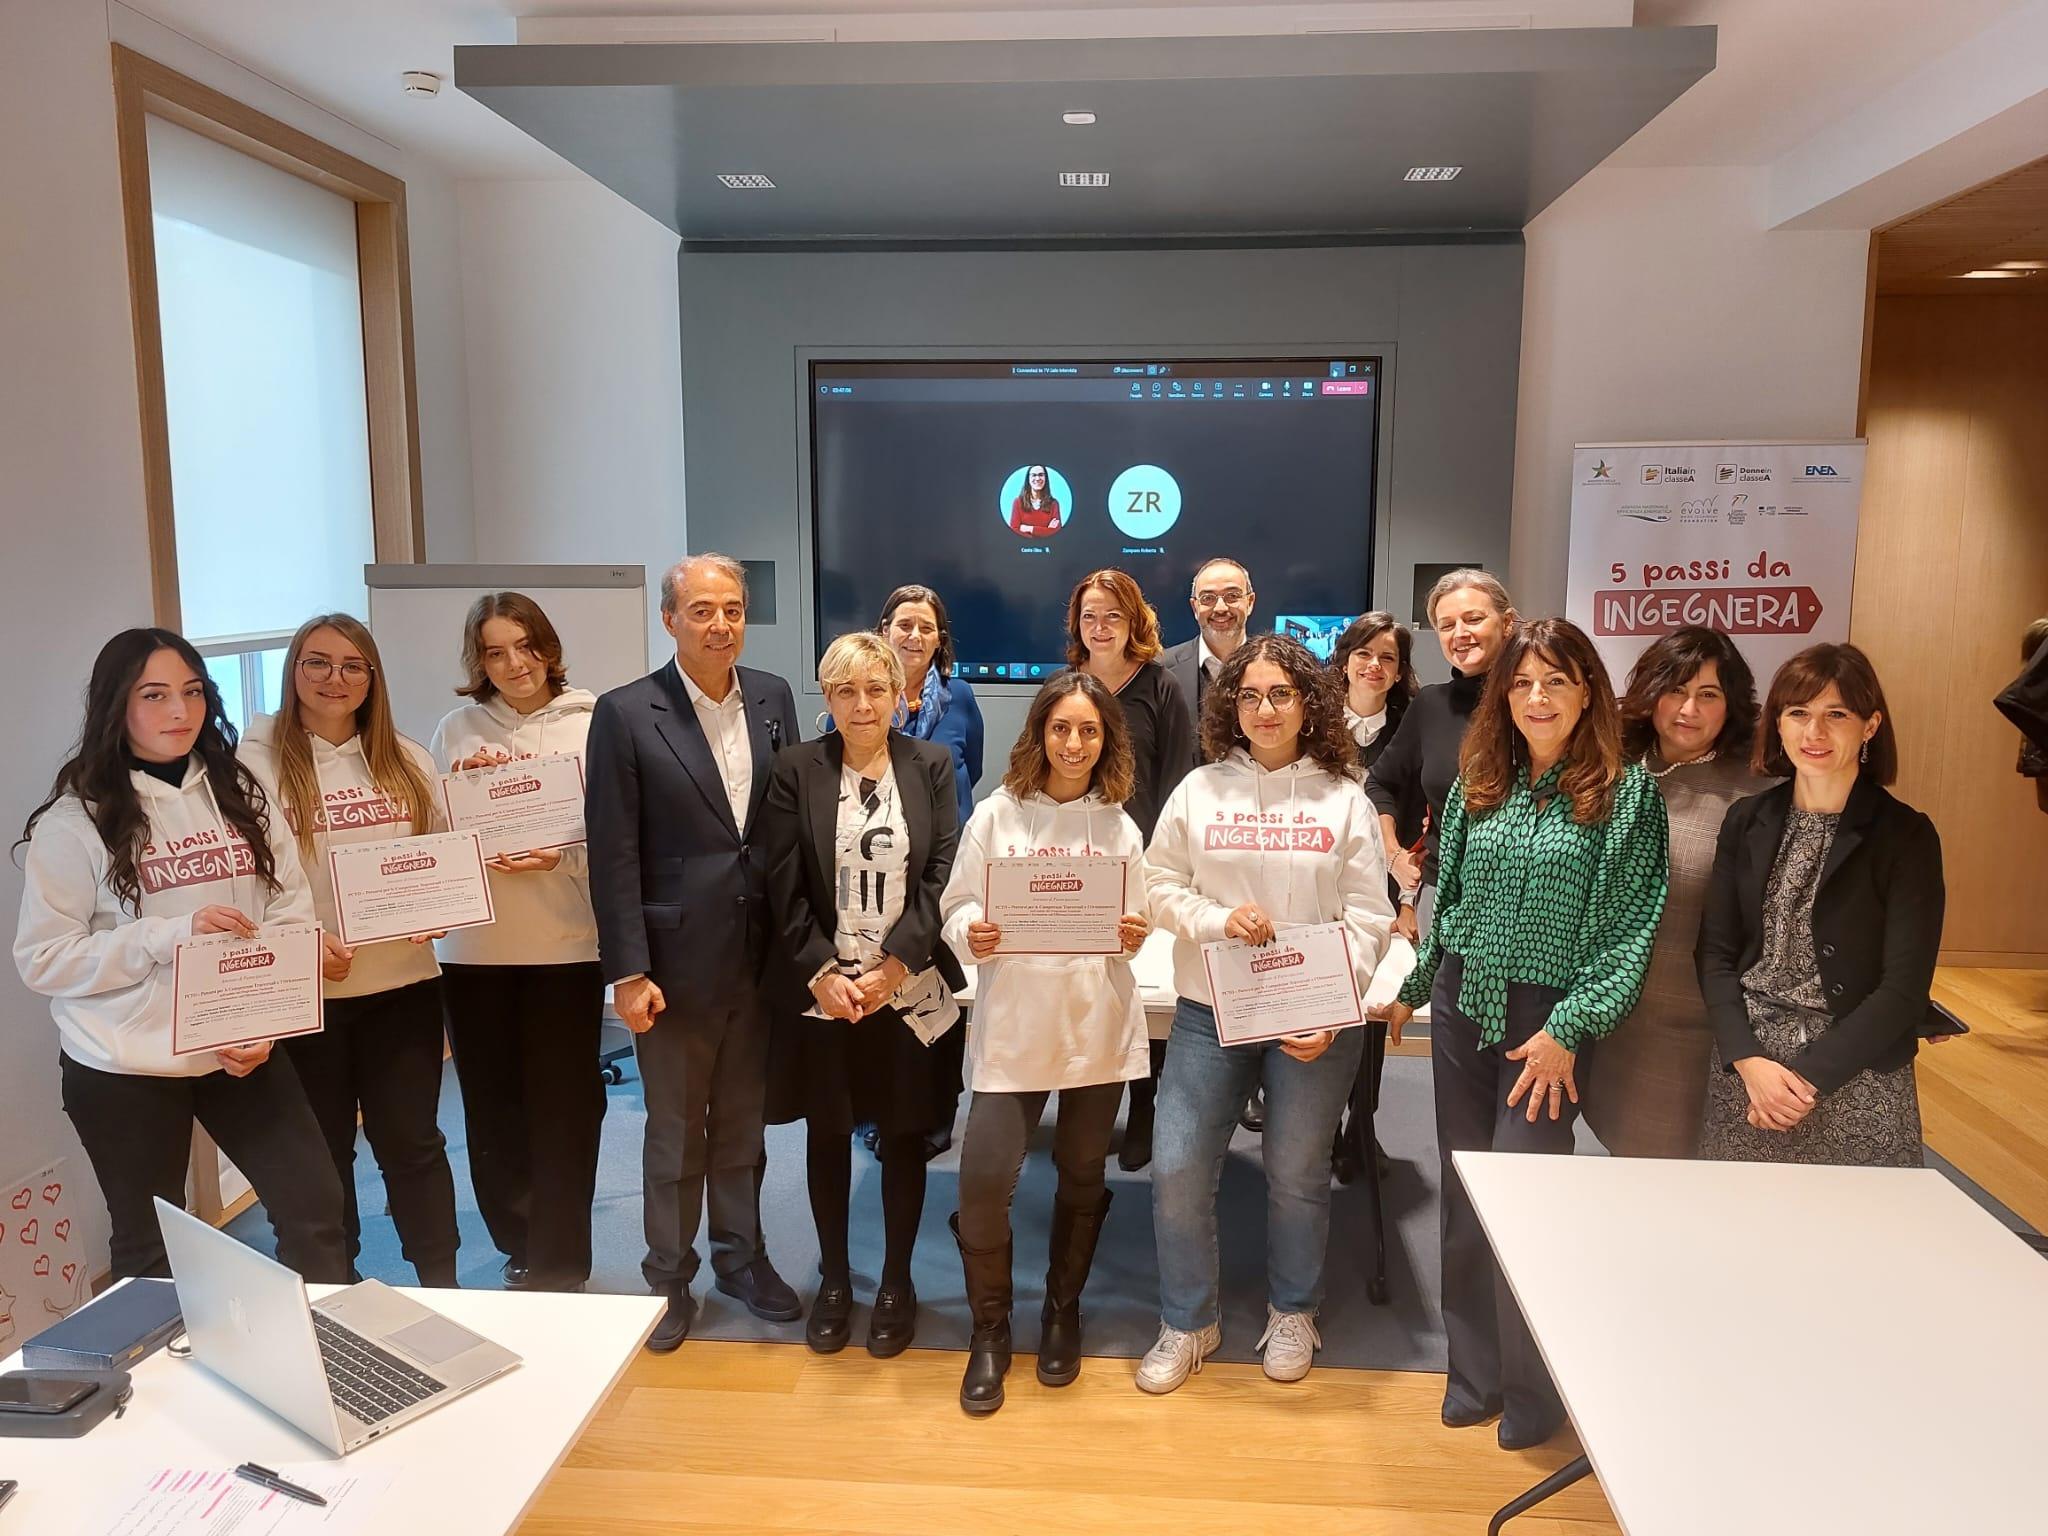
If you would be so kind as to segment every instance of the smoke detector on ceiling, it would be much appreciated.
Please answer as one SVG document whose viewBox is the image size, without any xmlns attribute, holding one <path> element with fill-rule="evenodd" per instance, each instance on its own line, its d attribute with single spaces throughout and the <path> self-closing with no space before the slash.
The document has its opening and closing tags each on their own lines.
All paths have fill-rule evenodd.
<svg viewBox="0 0 2048 1536">
<path fill-rule="evenodd" d="M 426 71 L 406 71 L 401 74 L 402 90 L 407 94 L 429 97 L 437 95 L 443 82 L 439 75 Z"/>
</svg>

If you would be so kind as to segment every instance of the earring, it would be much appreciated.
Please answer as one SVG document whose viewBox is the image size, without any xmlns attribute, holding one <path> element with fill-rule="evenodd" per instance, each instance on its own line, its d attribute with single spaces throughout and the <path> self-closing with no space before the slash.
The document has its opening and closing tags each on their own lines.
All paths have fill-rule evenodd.
<svg viewBox="0 0 2048 1536">
<path fill-rule="evenodd" d="M 1862 745 L 1859 757 L 1859 761 L 1864 764 L 1868 764 L 1869 754 L 1869 744 L 1867 738 Z"/>
<path fill-rule="evenodd" d="M 837 726 L 829 711 L 820 711 L 814 720 L 814 730 L 821 736 L 830 733 Z"/>
</svg>

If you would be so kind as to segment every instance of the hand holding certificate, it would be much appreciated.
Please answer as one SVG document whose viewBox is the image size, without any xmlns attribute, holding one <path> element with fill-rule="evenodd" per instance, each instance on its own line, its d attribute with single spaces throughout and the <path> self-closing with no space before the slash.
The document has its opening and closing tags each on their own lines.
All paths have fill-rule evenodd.
<svg viewBox="0 0 2048 1536">
<path fill-rule="evenodd" d="M 322 1030 L 321 930 L 314 924 L 286 924 L 259 931 L 253 938 L 231 933 L 214 933 L 180 942 L 174 949 L 173 1054 L 182 1056 L 242 1047 Z"/>
<path fill-rule="evenodd" d="M 1126 950 L 1120 923 L 1126 912 L 1128 860 L 1103 857 L 992 858 L 987 862 L 983 905 L 985 919 L 1001 931 L 992 955 L 1116 955 Z"/>
<path fill-rule="evenodd" d="M 1227 1046 L 1260 1042 L 1360 1025 L 1365 1021 L 1347 932 L 1341 922 L 1280 928 L 1270 943 L 1257 946 L 1233 938 L 1202 945 L 1220 1043 Z"/>
<path fill-rule="evenodd" d="M 474 831 L 454 831 L 379 842 L 342 845 L 329 849 L 330 870 L 342 943 L 351 946 L 486 925 L 495 917 L 478 836 Z"/>
<path fill-rule="evenodd" d="M 520 759 L 441 776 L 441 795 L 451 829 L 476 832 L 485 858 L 553 850 L 585 842 L 584 779 L 581 758 L 571 753 Z"/>
</svg>

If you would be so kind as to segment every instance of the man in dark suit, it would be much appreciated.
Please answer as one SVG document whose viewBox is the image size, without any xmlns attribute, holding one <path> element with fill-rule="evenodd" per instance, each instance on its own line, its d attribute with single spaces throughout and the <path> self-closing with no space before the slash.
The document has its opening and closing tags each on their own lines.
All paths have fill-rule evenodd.
<svg viewBox="0 0 2048 1536">
<path fill-rule="evenodd" d="M 652 1351 L 674 1350 L 686 1337 L 696 1309 L 689 1289 L 700 1261 L 693 1240 L 706 1204 L 715 1285 L 764 1318 L 786 1322 L 801 1317 L 801 1304 L 765 1257 L 758 1214 L 772 966 L 765 858 L 750 842 L 776 750 L 800 740 L 792 690 L 780 677 L 738 666 L 746 628 L 744 569 L 726 556 L 705 554 L 680 561 L 662 580 L 662 622 L 677 643 L 675 661 L 598 699 L 586 747 L 588 863 L 602 965 L 620 1018 L 633 1032 L 647 1111 L 643 1156 L 644 1276 L 670 1304 L 647 1343 Z"/>
<path fill-rule="evenodd" d="M 1201 740 L 1201 711 L 1208 689 L 1227 658 L 1243 643 L 1257 598 L 1247 571 L 1241 563 L 1229 557 L 1212 557 L 1197 569 L 1191 586 L 1190 606 L 1198 626 L 1197 637 L 1165 650 L 1159 664 L 1175 679 L 1190 711 L 1193 726 L 1195 767 L 1203 763 Z"/>
</svg>

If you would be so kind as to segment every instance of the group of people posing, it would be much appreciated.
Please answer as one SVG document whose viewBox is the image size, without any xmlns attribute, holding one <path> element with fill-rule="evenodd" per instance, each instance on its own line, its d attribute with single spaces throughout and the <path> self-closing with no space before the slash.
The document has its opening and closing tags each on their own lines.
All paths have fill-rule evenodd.
<svg viewBox="0 0 2048 1536">
<path fill-rule="evenodd" d="M 1448 1425 L 1499 1420 L 1504 1448 L 1547 1440 L 1564 1414 L 1449 1160 L 1458 1149 L 1569 1153 L 1580 1108 L 1612 1153 L 1910 1165 L 1922 1155 L 1911 1063 L 1926 1013 L 1944 903 L 1934 827 L 1889 794 L 1898 749 L 1878 678 L 1854 646 L 1816 645 L 1781 667 L 1764 700 L 1728 636 L 1688 627 L 1649 646 L 1618 697 L 1589 639 L 1564 619 L 1523 620 L 1494 576 L 1460 569 L 1438 581 L 1425 607 L 1453 677 L 1419 688 L 1409 629 L 1381 611 L 1352 622 L 1325 663 L 1292 638 L 1249 632 L 1257 594 L 1241 561 L 1206 561 L 1189 587 L 1198 637 L 1168 651 L 1138 584 L 1115 569 L 1085 577 L 1068 601 L 1069 666 L 1037 691 L 997 788 L 977 802 L 986 732 L 938 593 L 912 585 L 888 595 L 875 628 L 834 638 L 817 668 L 825 713 L 803 723 L 787 680 L 740 665 L 748 621 L 743 568 L 707 553 L 667 572 L 660 600 L 676 659 L 601 698 L 571 687 L 561 641 L 539 606 L 516 592 L 479 599 L 462 635 L 463 699 L 422 748 L 396 732 L 375 640 L 348 615 L 316 616 L 289 643 L 281 709 L 239 738 L 196 651 L 167 630 L 124 631 L 95 663 L 78 748 L 25 828 L 27 878 L 14 958 L 59 1024 L 64 1102 L 109 1203 L 116 1275 L 165 1272 L 151 1197 L 180 1201 L 195 1119 L 248 1176 L 276 1229 L 279 1258 L 318 1281 L 351 1277 L 360 1243 L 352 1168 L 358 1119 L 384 1178 L 401 1248 L 425 1285 L 456 1283 L 455 1192 L 436 1112 L 444 1030 L 461 1087 L 477 1201 L 512 1287 L 574 1290 L 585 1284 L 604 1093 L 595 1067 L 605 991 L 633 1036 L 645 1100 L 643 1276 L 668 1304 L 648 1347 L 676 1349 L 695 1321 L 698 1225 L 707 1225 L 714 1286 L 828 1354 L 852 1341 L 855 1304 L 848 1226 L 855 1136 L 879 1154 L 885 1250 L 864 1341 L 881 1358 L 911 1345 L 919 1316 L 911 1269 L 930 1159 L 971 1087 L 953 1226 L 974 1326 L 959 1401 L 974 1415 L 1000 1408 L 1012 1349 L 1011 1205 L 1031 1134 L 1056 1096 L 1055 1192 L 1035 1371 L 1056 1387 L 1081 1371 L 1081 1295 L 1112 1200 L 1105 1167 L 1125 1101 L 1122 1167 L 1150 1167 L 1162 1325 L 1135 1378 L 1148 1393 L 1173 1391 L 1219 1346 L 1217 1185 L 1238 1124 L 1260 1128 L 1267 1194 L 1265 1374 L 1298 1381 L 1319 1349 L 1331 1183 L 1375 1155 L 1362 1029 L 1316 1030 L 1256 1045 L 1221 1045 L 1200 946 L 1343 923 L 1363 994 L 1381 963 L 1414 967 L 1376 1019 L 1395 1039 L 1427 1003 L 1440 1157 Z M 328 849 L 437 829 L 435 775 L 561 752 L 584 758 L 587 843 L 493 859 L 491 926 L 348 948 L 337 939 Z M 172 957 L 184 938 L 318 919 L 325 933 L 325 1028 L 316 1035 L 189 1057 L 171 1053 Z M 982 902 L 988 860 L 1035 855 L 1124 859 L 1132 868 L 1116 956 L 1008 954 Z M 759 1222 L 765 1125 L 802 1118 L 821 1275 L 807 1307 L 768 1258 Z M 1171 936 L 1177 1005 L 1167 1039 L 1152 1041 L 1131 962 L 1155 927 Z"/>
</svg>

